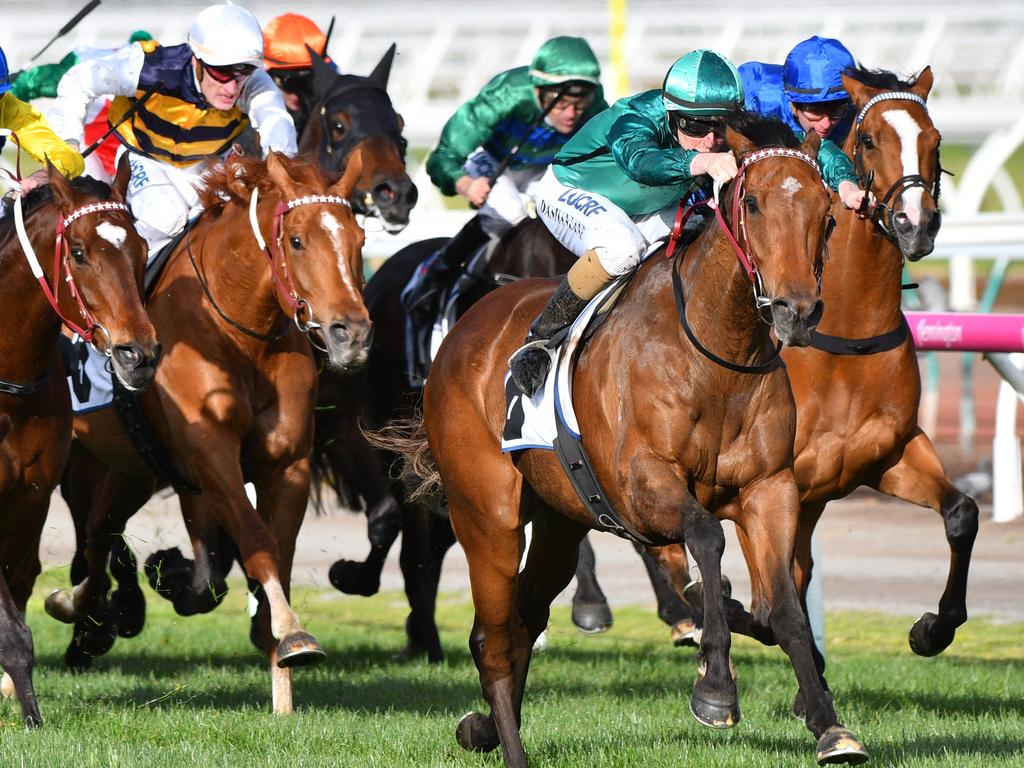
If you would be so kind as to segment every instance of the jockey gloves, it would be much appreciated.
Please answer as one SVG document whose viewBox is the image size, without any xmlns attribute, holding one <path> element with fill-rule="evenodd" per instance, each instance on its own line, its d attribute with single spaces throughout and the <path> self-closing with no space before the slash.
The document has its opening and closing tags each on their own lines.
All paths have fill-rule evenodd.
<svg viewBox="0 0 1024 768">
<path fill-rule="evenodd" d="M 198 14 L 188 34 L 188 43 L 195 57 L 205 64 L 215 67 L 224 67 L 241 64 L 255 66 L 261 65 L 263 60 L 263 34 L 258 22 L 251 12 L 236 5 L 225 4 L 208 7 Z"/>
<path fill-rule="evenodd" d="M 734 64 L 727 57 L 707 49 L 701 49 L 690 52 L 679 59 L 668 70 L 663 84 L 662 95 L 665 108 L 669 113 L 678 111 L 690 116 L 723 116 L 731 114 L 742 108 L 744 101 L 744 92 L 741 78 Z"/>
<path fill-rule="evenodd" d="M 600 68 L 596 57 L 586 40 L 578 37 L 559 36 L 549 40 L 542 45 L 533 58 L 529 68 L 529 75 L 534 85 L 542 88 L 573 81 L 577 81 L 595 86 L 599 84 Z"/>
<path fill-rule="evenodd" d="M 844 70 L 855 68 L 855 62 L 851 54 L 838 40 L 814 36 L 796 45 L 787 56 L 783 68 L 783 84 L 790 101 L 797 104 L 836 101 L 849 99 L 849 95 L 843 87 L 841 75 Z"/>
<path fill-rule="evenodd" d="M 285 13 L 274 18 L 263 28 L 263 43 L 266 66 L 268 70 L 310 70 L 313 65 L 307 46 L 325 58 L 327 39 L 324 32 L 309 18 L 295 13 Z"/>
</svg>

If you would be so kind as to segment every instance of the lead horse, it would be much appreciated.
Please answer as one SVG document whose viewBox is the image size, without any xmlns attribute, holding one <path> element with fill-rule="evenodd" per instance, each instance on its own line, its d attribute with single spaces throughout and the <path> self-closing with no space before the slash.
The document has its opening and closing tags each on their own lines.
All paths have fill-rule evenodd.
<svg viewBox="0 0 1024 768">
<path fill-rule="evenodd" d="M 814 133 L 797 149 L 789 129 L 777 123 L 756 143 L 788 147 L 756 150 L 751 141 L 730 130 L 727 143 L 743 158 L 742 174 L 723 192 L 734 200 L 729 220 L 707 228 L 680 260 L 654 255 L 640 267 L 609 317 L 578 357 L 573 377 L 578 422 L 597 475 L 624 531 L 657 545 L 685 540 L 705 577 L 703 651 L 706 662 L 691 694 L 690 710 L 699 721 L 714 728 L 734 725 L 740 718 L 735 682 L 729 674 L 729 637 L 719 580 L 724 538 L 719 518 L 732 519 L 745 535 L 762 574 L 773 629 L 793 665 L 806 706 L 805 723 L 818 741 L 818 762 L 857 762 L 867 755 L 855 736 L 840 725 L 814 664 L 810 632 L 791 573 L 799 506 L 793 471 L 794 406 L 784 369 L 774 355 L 767 318 L 783 342 L 806 345 L 821 310 L 817 287 L 830 202 L 813 159 L 819 143 Z M 511 457 L 500 446 L 506 410 L 503 381 L 508 361 L 552 291 L 552 281 L 526 280 L 500 289 L 481 300 L 457 323 L 439 350 L 425 389 L 423 429 L 448 500 L 452 524 L 468 560 L 476 615 L 469 644 L 491 714 L 471 713 L 460 721 L 456 734 L 463 748 L 488 751 L 502 745 L 505 765 L 520 768 L 527 763 L 518 727 L 532 645 L 547 624 L 551 600 L 565 587 L 575 571 L 579 541 L 588 529 L 601 526 L 577 495 L 551 452 L 531 448 Z M 536 526 L 524 570 L 519 572 L 525 521 Z M 757 125 L 746 128 L 752 137 L 761 135 Z"/>
<path fill-rule="evenodd" d="M 71 437 L 71 403 L 57 347 L 62 320 L 108 355 L 114 372 L 126 388 L 141 389 L 152 381 L 161 350 L 142 304 L 141 291 L 145 249 L 124 200 L 129 174 L 126 162 L 120 167 L 112 188 L 86 177 L 69 182 L 49 164 L 49 184 L 30 193 L 0 224 L 0 323 L 10 331 L 0 338 L 0 520 L 0 665 L 4 669 L 3 692 L 18 698 L 26 726 L 42 723 L 32 681 L 34 654 L 31 634 L 24 621 L 26 604 L 40 570 L 39 543 L 50 500 L 67 459 Z"/>
<path fill-rule="evenodd" d="M 257 604 L 250 638 L 270 659 L 274 712 L 292 711 L 290 667 L 319 661 L 325 655 L 316 640 L 304 629 L 288 600 L 295 542 L 307 505 L 317 370 L 307 333 L 324 346 L 331 366 L 348 367 L 365 363 L 371 326 L 362 299 L 362 232 L 346 199 L 361 168 L 357 152 L 339 182 L 330 188 L 317 168 L 270 153 L 266 162 L 237 158 L 209 180 L 201 199 L 206 210 L 177 246 L 153 288 L 148 308 L 168 350 L 155 385 L 141 400 L 145 418 L 159 445 L 166 446 L 169 465 L 162 474 L 176 487 L 195 558 L 188 561 L 176 550 L 152 554 L 146 568 L 152 584 L 183 616 L 214 609 L 227 593 L 226 576 L 236 558 L 241 562 Z M 84 549 L 84 578 L 75 589 L 56 592 L 45 603 L 49 614 L 76 627 L 66 658 L 71 667 L 83 668 L 111 647 L 116 635 L 140 629 L 143 604 L 138 587 L 111 610 L 106 568 L 112 543 L 120 538 L 126 521 L 162 483 L 159 474 L 142 458 L 109 409 L 76 416 L 75 433 L 83 449 L 72 458 L 62 489 L 77 524 Z M 256 486 L 255 509 L 242 487 L 247 480 Z"/>
</svg>

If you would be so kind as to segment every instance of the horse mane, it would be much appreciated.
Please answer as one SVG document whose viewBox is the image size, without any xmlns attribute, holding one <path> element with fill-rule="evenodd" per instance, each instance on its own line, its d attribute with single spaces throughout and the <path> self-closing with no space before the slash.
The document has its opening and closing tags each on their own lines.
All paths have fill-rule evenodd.
<svg viewBox="0 0 1024 768">
<path fill-rule="evenodd" d="M 728 118 L 728 126 L 754 143 L 757 148 L 777 147 L 784 148 L 800 148 L 801 142 L 788 125 L 779 119 L 764 116 L 752 111 L 744 110 Z"/>
<path fill-rule="evenodd" d="M 71 187 L 77 191 L 95 198 L 101 201 L 110 199 L 112 193 L 110 185 L 89 176 L 79 176 L 70 181 Z M 22 201 L 23 214 L 27 217 L 34 211 L 53 201 L 54 197 L 52 188 L 49 183 L 35 188 L 26 195 Z M 4 235 L 14 226 L 13 206 L 8 206 L 5 214 L 0 220 L 0 236 Z"/>
<path fill-rule="evenodd" d="M 241 197 L 237 191 L 239 183 L 248 188 L 256 187 L 262 195 L 271 194 L 277 187 L 267 171 L 266 162 L 255 158 L 241 156 L 233 158 L 222 166 L 205 177 L 203 181 L 204 186 L 199 190 L 200 201 L 208 215 L 219 216 L 230 201 L 247 204 L 248 198 Z M 327 180 L 316 166 L 304 160 L 280 158 L 294 184 L 310 187 L 317 193 L 324 193 L 327 187 Z"/>
<path fill-rule="evenodd" d="M 916 81 L 918 76 L 906 79 L 902 79 L 894 73 L 886 70 L 878 69 L 869 69 L 859 65 L 855 67 L 845 70 L 843 74 L 868 87 L 885 90 L 896 91 L 905 91 L 910 89 Z"/>
</svg>

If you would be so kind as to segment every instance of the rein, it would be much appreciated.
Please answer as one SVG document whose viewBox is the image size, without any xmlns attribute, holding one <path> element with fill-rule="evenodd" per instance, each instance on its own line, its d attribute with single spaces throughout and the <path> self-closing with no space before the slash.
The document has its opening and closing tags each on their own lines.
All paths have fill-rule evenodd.
<svg viewBox="0 0 1024 768">
<path fill-rule="evenodd" d="M 895 199 L 909 189 L 920 187 L 929 193 L 937 206 L 939 201 L 941 175 L 943 171 L 939 158 L 939 149 L 937 145 L 936 150 L 936 175 L 933 181 L 926 180 L 921 174 L 910 174 L 899 177 L 891 186 L 882 198 L 876 202 L 872 221 L 884 235 L 893 242 L 897 241 L 892 225 L 892 221 Z M 863 122 L 870 109 L 879 103 L 885 101 L 908 101 L 920 105 L 927 114 L 928 108 L 925 99 L 913 93 L 898 91 L 888 91 L 874 95 L 861 109 L 855 121 L 855 137 L 853 151 L 853 159 L 855 170 L 859 178 L 864 180 L 864 188 L 866 193 L 870 192 L 875 172 L 866 170 L 860 149 L 865 140 L 861 133 Z M 865 202 L 868 197 L 865 193 Z"/>
<path fill-rule="evenodd" d="M 785 157 L 798 159 L 810 165 L 820 177 L 820 170 L 816 160 L 801 150 L 772 147 L 754 151 L 744 158 L 732 187 L 732 220 L 737 223 L 737 235 L 726 220 L 717 201 L 713 198 L 698 202 L 687 208 L 679 207 L 665 255 L 673 260 L 672 272 L 673 290 L 678 317 L 687 337 L 697 350 L 711 361 L 730 370 L 741 373 L 763 373 L 774 368 L 783 346 L 780 340 L 770 356 L 761 363 L 749 366 L 730 362 L 714 354 L 698 341 L 686 318 L 681 278 L 679 274 L 683 251 L 674 256 L 678 242 L 686 222 L 697 208 L 704 207 L 714 211 L 719 226 L 752 284 L 755 306 L 759 316 L 763 321 L 770 324 L 770 320 L 765 317 L 765 310 L 771 306 L 772 298 L 767 295 L 745 227 L 745 219 L 741 203 L 744 177 L 749 166 L 764 159 L 775 157 Z M 740 246 L 740 236 L 747 247 Z"/>
</svg>

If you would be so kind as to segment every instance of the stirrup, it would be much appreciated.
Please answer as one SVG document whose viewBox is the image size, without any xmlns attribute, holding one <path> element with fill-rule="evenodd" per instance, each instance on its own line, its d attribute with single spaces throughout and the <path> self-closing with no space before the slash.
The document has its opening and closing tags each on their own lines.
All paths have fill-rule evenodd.
<svg viewBox="0 0 1024 768">
<path fill-rule="evenodd" d="M 525 342 L 509 359 L 508 364 L 510 373 L 513 383 L 522 394 L 532 398 L 543 386 L 554 360 L 555 352 L 550 346 L 550 340 L 539 338 Z M 542 351 L 547 359 L 542 365 L 539 354 L 531 361 L 532 366 L 542 370 L 518 370 L 519 376 L 517 376 L 517 368 L 527 363 L 529 358 L 534 358 L 529 353 L 535 349 Z"/>
</svg>

